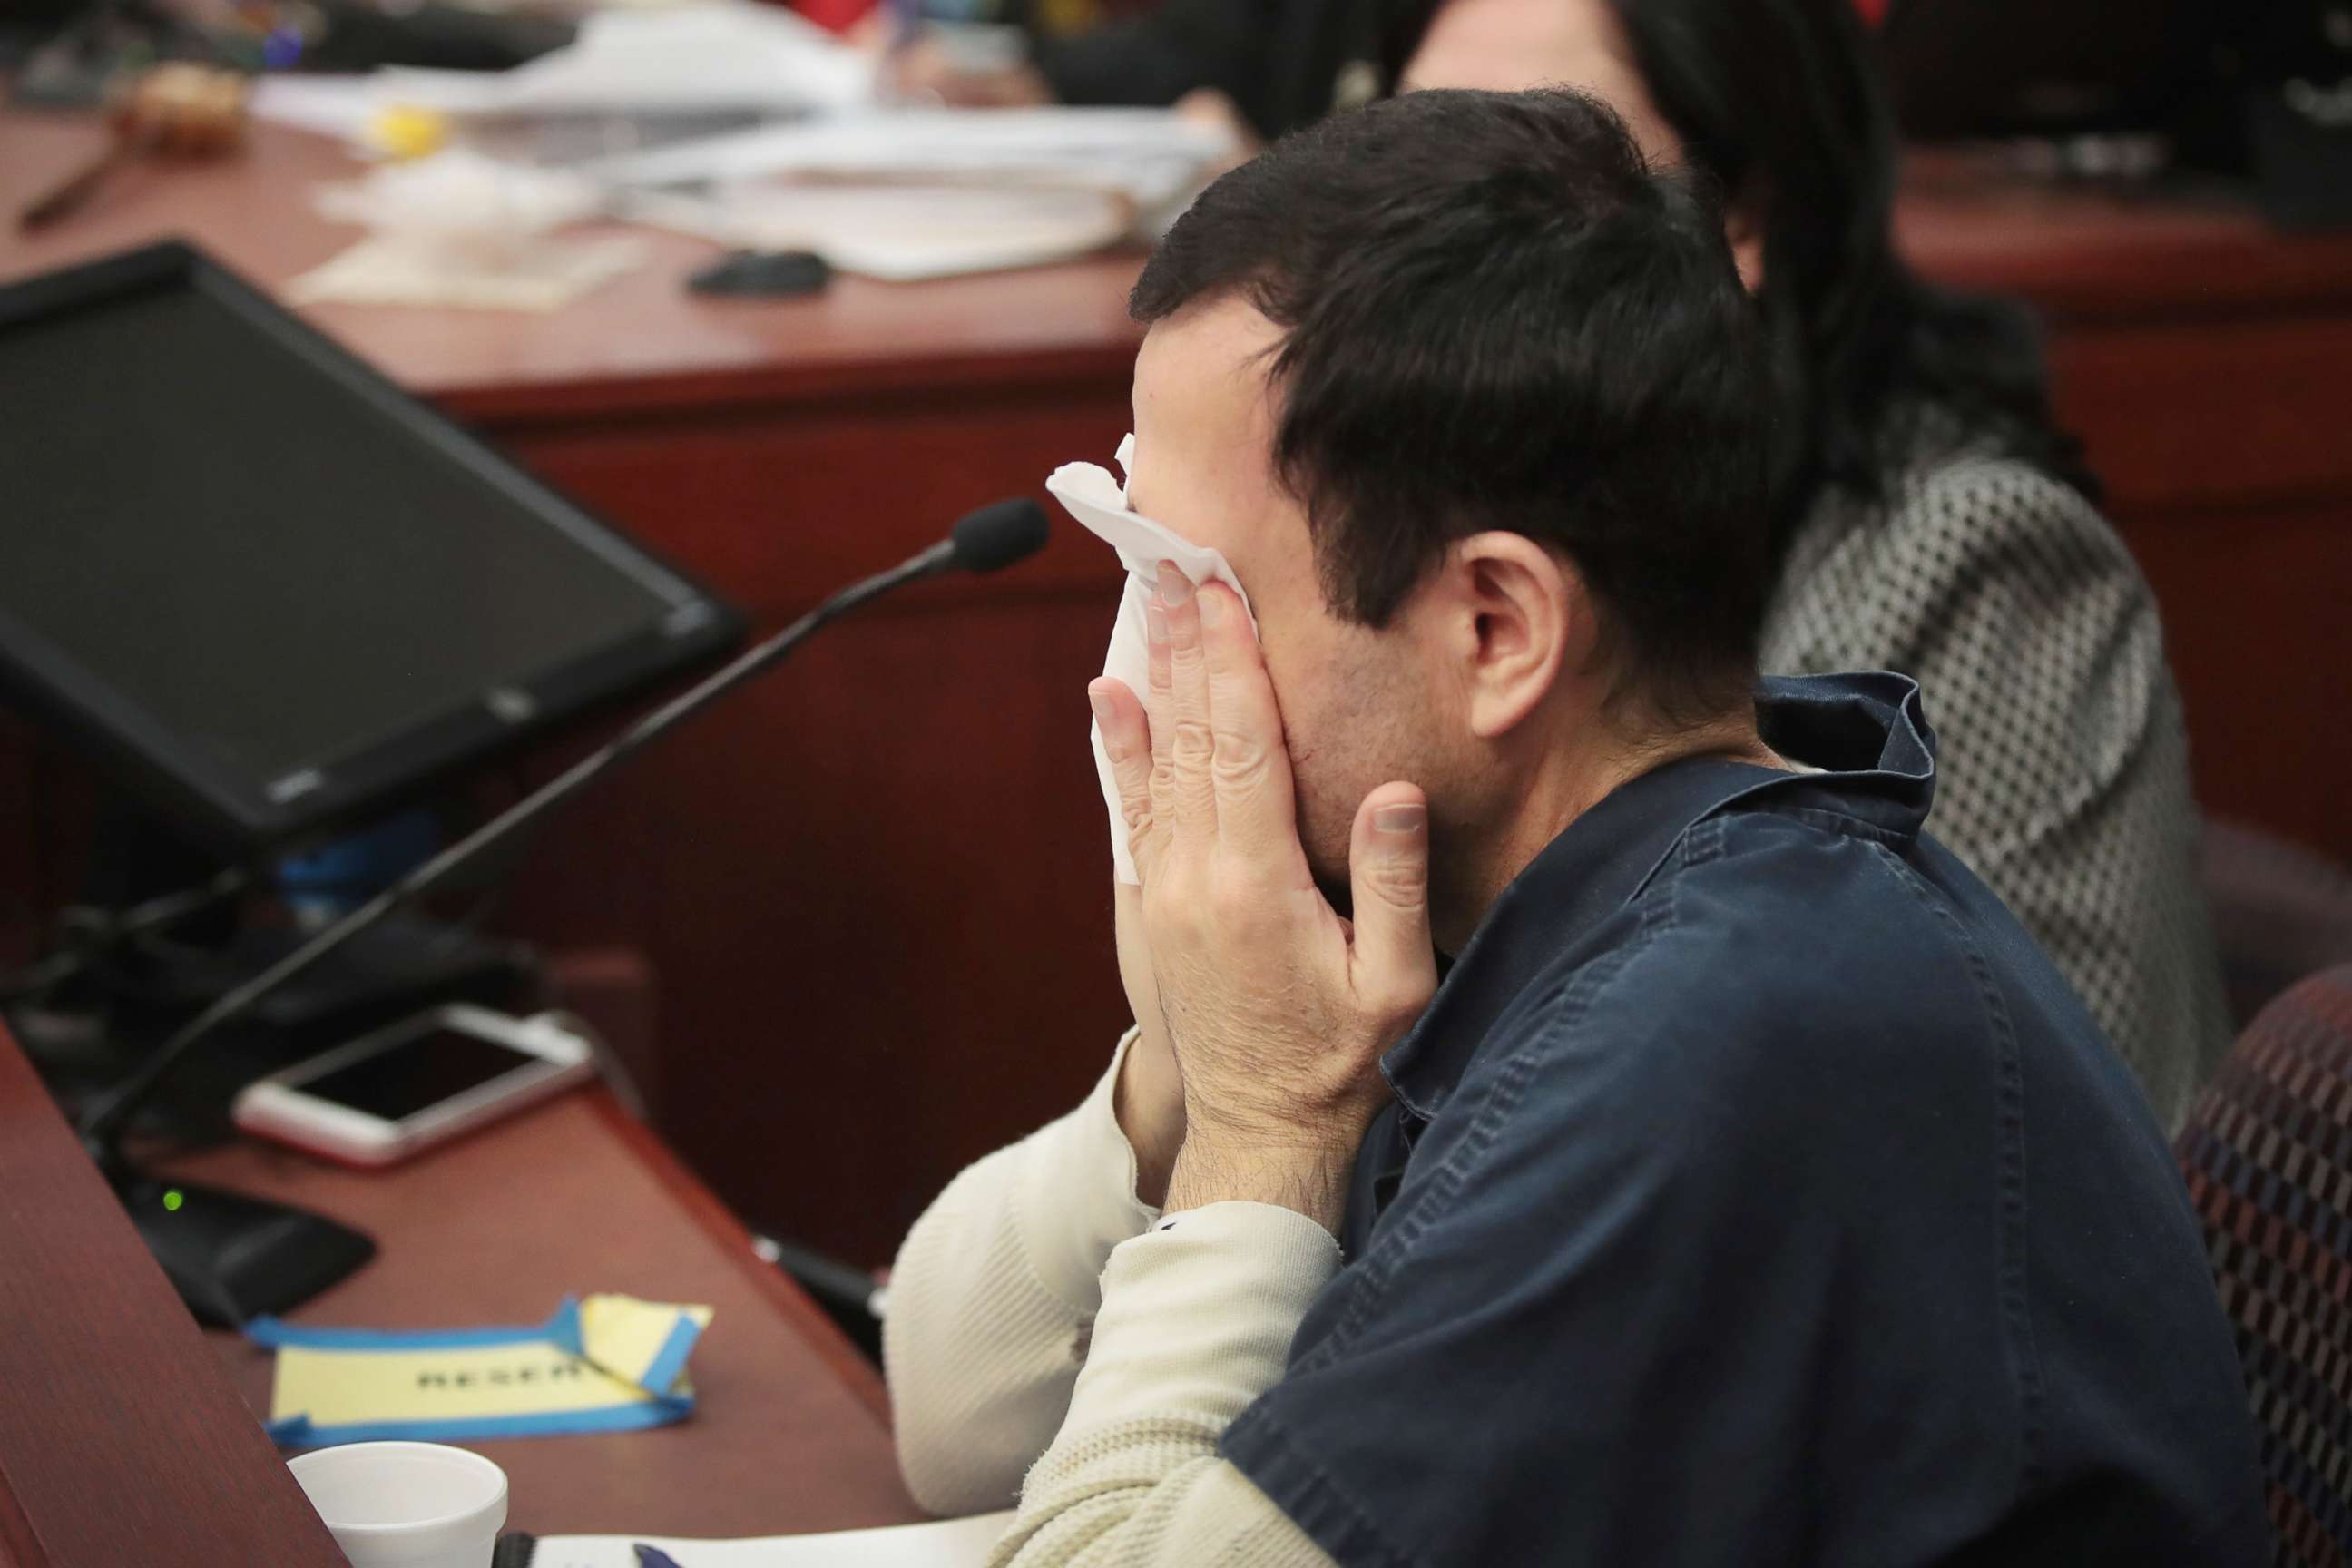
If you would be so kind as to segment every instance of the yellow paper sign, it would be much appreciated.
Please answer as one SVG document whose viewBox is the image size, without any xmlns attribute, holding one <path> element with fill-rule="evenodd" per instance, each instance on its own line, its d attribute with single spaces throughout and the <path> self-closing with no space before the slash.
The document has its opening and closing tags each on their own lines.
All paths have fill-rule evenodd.
<svg viewBox="0 0 2352 1568">
<path fill-rule="evenodd" d="M 249 1338 L 278 1350 L 270 1429 L 278 1441 L 294 1447 L 388 1438 L 461 1440 L 550 1433 L 624 1430 L 673 1422 L 692 1411 L 694 1394 L 684 1374 L 687 1357 L 712 1314 L 708 1307 L 644 1302 L 625 1296 L 596 1295 L 579 1302 L 568 1297 L 548 1323 L 533 1327 L 408 1332 L 300 1328 L 265 1318 L 247 1326 Z"/>
</svg>

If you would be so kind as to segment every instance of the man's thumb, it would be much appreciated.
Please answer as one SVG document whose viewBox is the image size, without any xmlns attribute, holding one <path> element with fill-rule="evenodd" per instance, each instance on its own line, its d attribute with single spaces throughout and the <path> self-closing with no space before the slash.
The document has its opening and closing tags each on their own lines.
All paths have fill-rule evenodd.
<svg viewBox="0 0 2352 1568">
<path fill-rule="evenodd" d="M 1419 1014 L 1435 987 L 1435 970 L 1428 907 L 1429 858 L 1428 810 L 1422 791 L 1411 783 L 1390 783 L 1373 790 L 1360 805 L 1354 826 L 1350 855 L 1356 984 L 1360 995 L 1376 1006 L 1402 1014 L 1404 1023 Z"/>
</svg>

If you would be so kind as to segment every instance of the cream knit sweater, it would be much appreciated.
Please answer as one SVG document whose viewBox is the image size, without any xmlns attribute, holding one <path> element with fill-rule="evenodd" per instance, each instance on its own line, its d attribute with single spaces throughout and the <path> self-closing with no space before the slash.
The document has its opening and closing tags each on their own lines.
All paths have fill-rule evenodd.
<svg viewBox="0 0 2352 1568">
<path fill-rule="evenodd" d="M 1334 1237 L 1303 1215 L 1273 1205 L 1226 1202 L 1164 1218 L 1135 1198 L 1136 1161 L 1112 1111 L 1112 1090 L 1131 1032 L 1094 1092 L 1072 1113 L 962 1172 L 911 1229 L 893 1268 L 884 1347 L 899 1462 L 914 1499 L 938 1514 L 1020 1507 L 991 1564 L 1024 1568 L 1326 1568 L 1332 1561 L 1236 1468 L 1217 1456 L 1218 1435 L 1281 1374 L 1297 1325 L 1340 1262 Z"/>
</svg>

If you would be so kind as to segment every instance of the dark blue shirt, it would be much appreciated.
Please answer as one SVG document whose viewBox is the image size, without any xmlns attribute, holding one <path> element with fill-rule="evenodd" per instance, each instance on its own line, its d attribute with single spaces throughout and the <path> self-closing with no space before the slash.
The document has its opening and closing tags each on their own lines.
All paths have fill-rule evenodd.
<svg viewBox="0 0 2352 1568">
<path fill-rule="evenodd" d="M 1227 1430 L 1223 1452 L 1342 1564 L 1586 1565 L 2261 1564 L 2268 1551 L 2248 1402 L 2180 1176 L 2140 1092 L 2083 1006 L 2001 904 L 1921 829 L 1933 795 L 1934 749 L 1912 681 L 1882 675 L 1769 682 L 1759 703 L 1767 742 L 1822 775 L 1692 759 L 1622 786 L 1557 838 L 1498 900 L 1416 1028 L 1383 1062 L 1398 1102 L 1367 1139 L 1344 1242 L 1349 1260 L 1304 1321 L 1285 1377 Z"/>
</svg>

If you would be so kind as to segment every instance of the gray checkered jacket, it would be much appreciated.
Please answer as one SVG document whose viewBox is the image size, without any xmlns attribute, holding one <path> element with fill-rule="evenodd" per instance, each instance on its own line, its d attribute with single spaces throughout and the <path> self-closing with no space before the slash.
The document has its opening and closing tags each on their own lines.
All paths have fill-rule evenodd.
<svg viewBox="0 0 2352 1568">
<path fill-rule="evenodd" d="M 1916 468 L 1881 508 L 1832 497 L 1801 525 L 1766 623 L 1761 666 L 1769 674 L 1892 668 L 1918 679 L 1939 744 L 1939 787 L 1927 828 L 2002 897 L 2075 987 L 2144 1085 L 2167 1127 L 2175 1126 L 2228 1046 L 2230 1030 L 2214 942 L 2196 873 L 2198 819 L 2187 776 L 2187 742 L 2153 597 L 2119 537 L 2082 495 L 2025 464 L 1995 457 L 1966 454 Z"/>
</svg>

